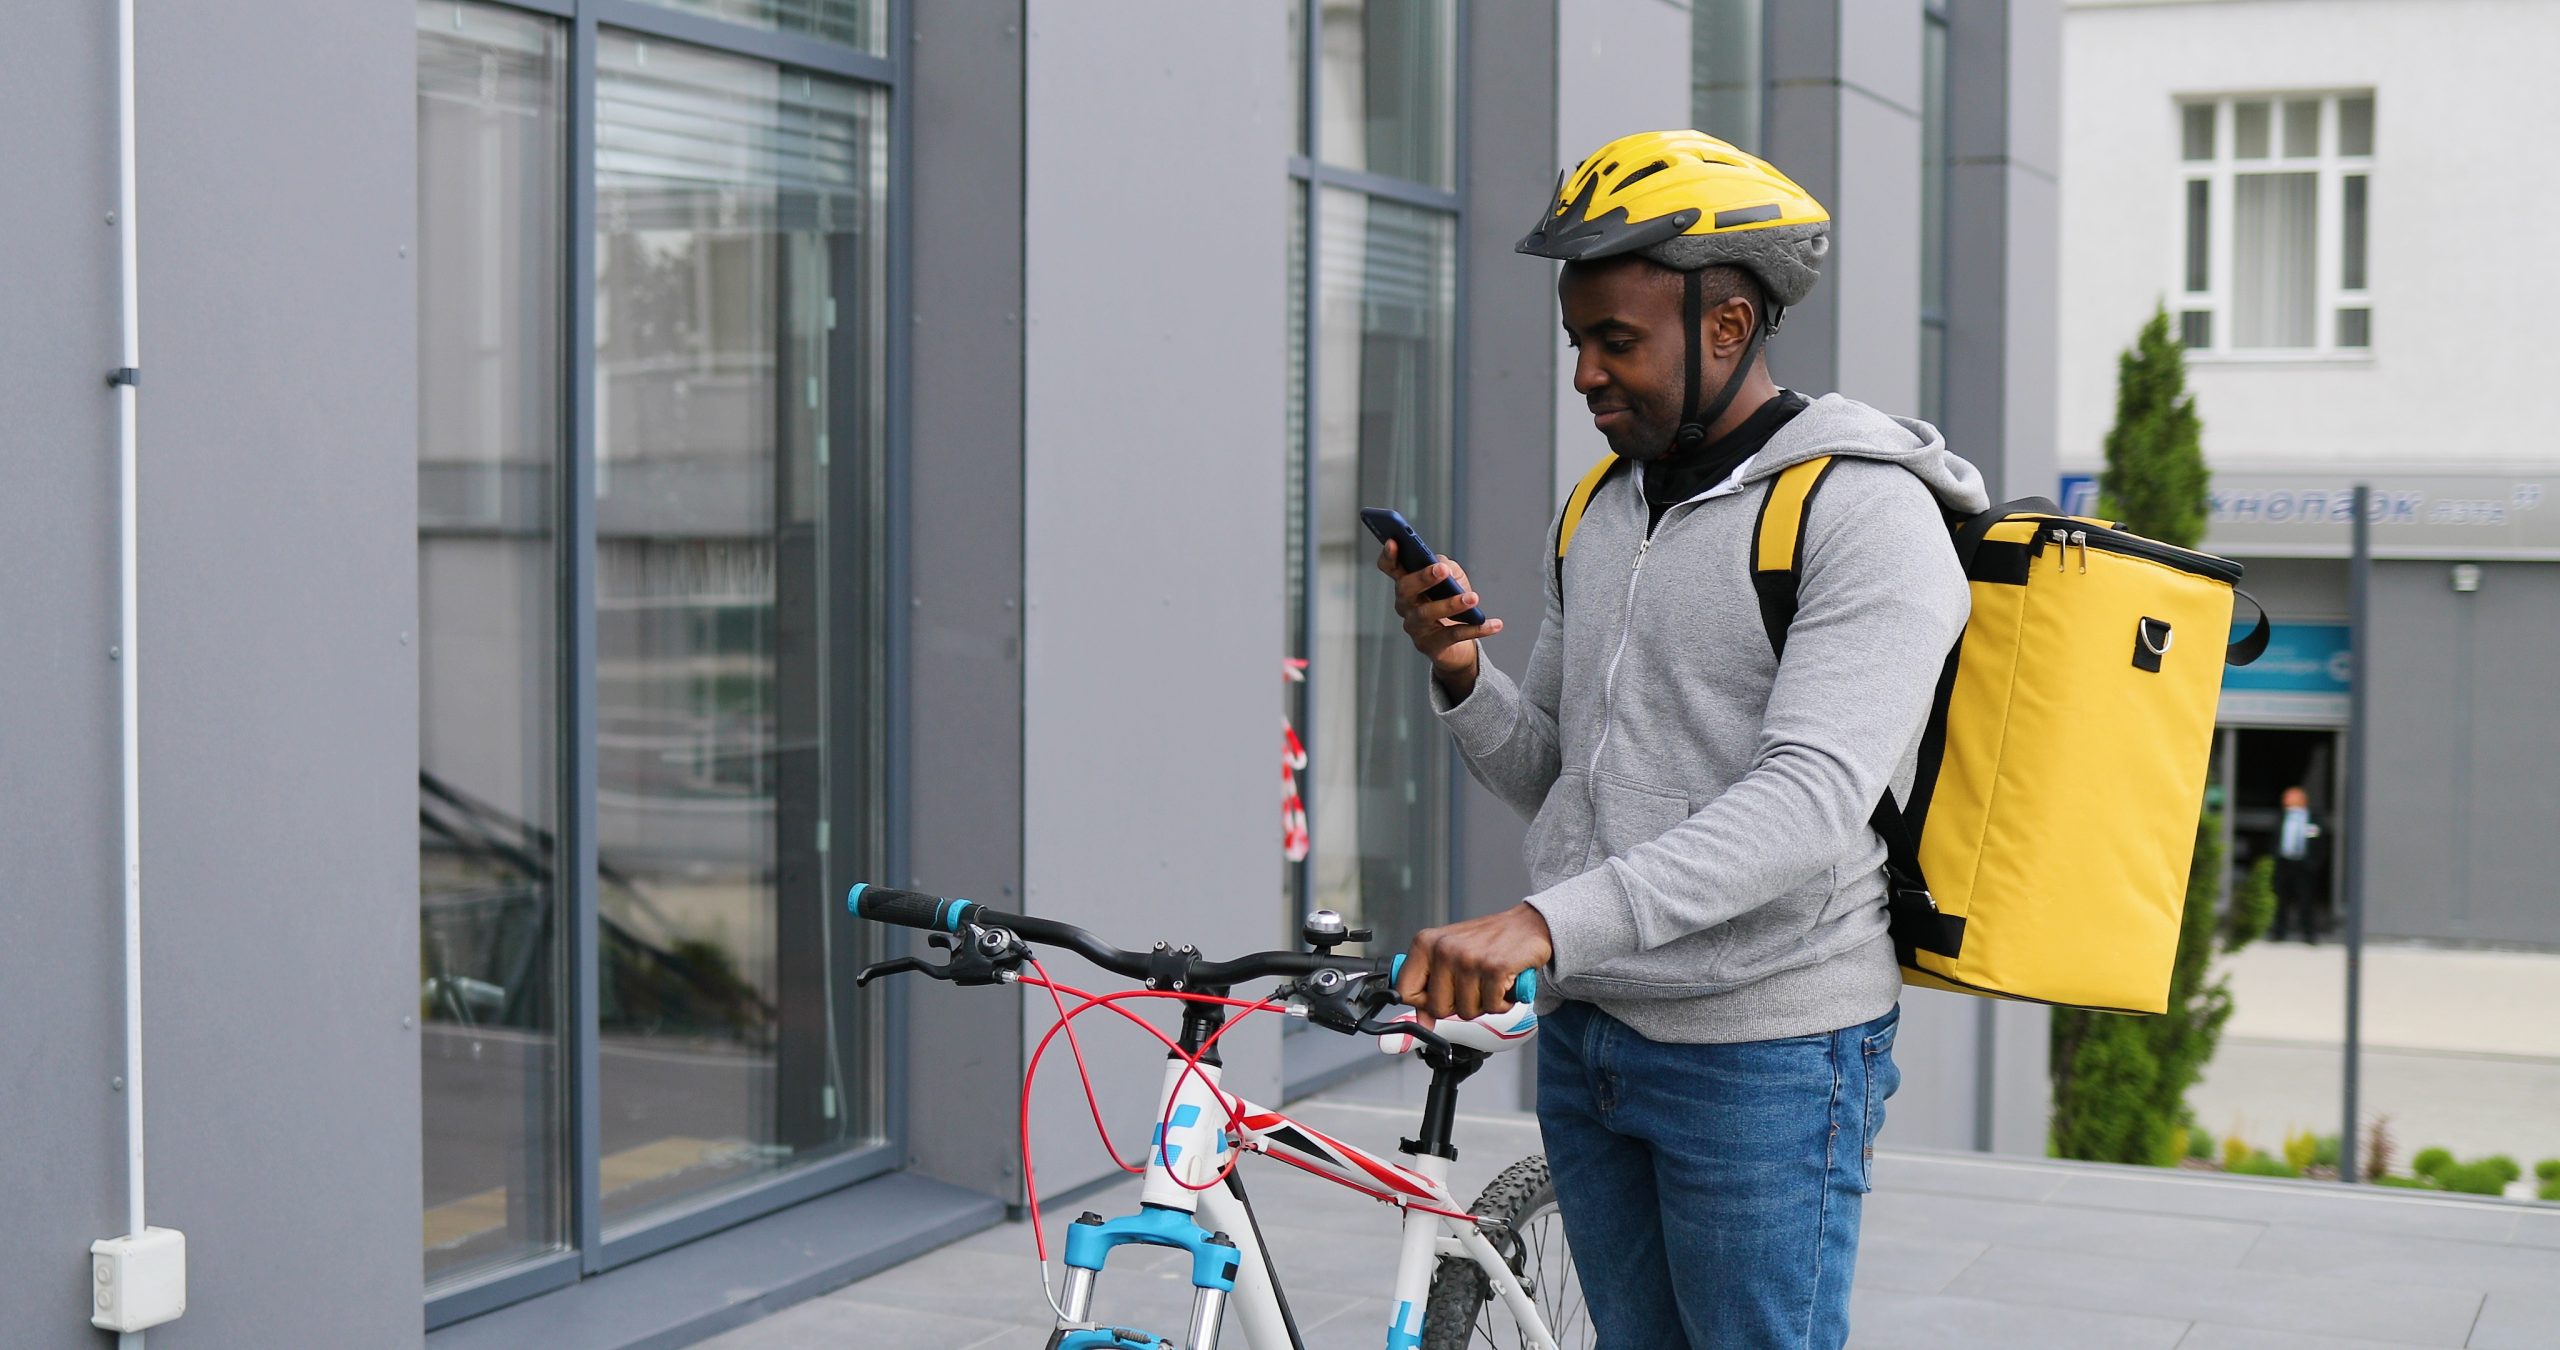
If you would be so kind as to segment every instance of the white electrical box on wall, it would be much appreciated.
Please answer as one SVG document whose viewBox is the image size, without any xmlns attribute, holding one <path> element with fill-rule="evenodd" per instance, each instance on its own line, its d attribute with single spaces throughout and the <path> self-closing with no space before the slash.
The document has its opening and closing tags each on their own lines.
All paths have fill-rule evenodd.
<svg viewBox="0 0 2560 1350">
<path fill-rule="evenodd" d="M 142 1234 L 101 1240 L 92 1244 L 92 1325 L 115 1332 L 140 1331 L 172 1321 L 183 1313 L 185 1306 L 185 1244 L 181 1231 L 150 1226 Z"/>
</svg>

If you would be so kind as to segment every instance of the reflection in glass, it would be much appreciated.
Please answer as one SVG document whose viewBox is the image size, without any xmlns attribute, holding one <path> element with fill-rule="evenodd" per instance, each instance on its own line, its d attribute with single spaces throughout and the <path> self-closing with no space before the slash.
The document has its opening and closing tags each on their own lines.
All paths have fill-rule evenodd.
<svg viewBox="0 0 2560 1350">
<path fill-rule="evenodd" d="M 1315 346 L 1313 647 L 1308 687 L 1313 725 L 1303 724 L 1313 782 L 1311 902 L 1377 928 L 1376 950 L 1395 950 L 1445 912 L 1448 789 L 1445 746 L 1428 704 L 1426 676 L 1376 585 L 1375 544 L 1357 520 L 1363 505 L 1397 508 L 1439 547 L 1452 547 L 1451 454 L 1454 222 L 1450 217 L 1330 189 L 1320 200 L 1319 325 Z M 1302 609 L 1291 616 L 1291 635 L 1301 632 Z"/>
<path fill-rule="evenodd" d="M 2190 179 L 2186 185 L 2184 254 L 2185 258 L 2184 289 L 2190 293 L 2204 293 L 2210 289 L 2210 181 L 2205 179 Z"/>
<path fill-rule="evenodd" d="M 2290 158 L 2313 158 L 2319 155 L 2321 101 L 2315 100 L 2290 100 L 2283 104 L 2283 132 L 2284 154 Z"/>
<path fill-rule="evenodd" d="M 887 0 L 642 0 L 646 3 L 687 11 L 761 29 L 806 35 L 876 54 L 884 48 Z"/>
<path fill-rule="evenodd" d="M 2265 159 L 2270 154 L 2270 137 L 2271 105 L 2264 101 L 2251 101 L 2234 104 L 2235 156 L 2240 159 Z"/>
<path fill-rule="evenodd" d="M 876 461 L 878 262 L 885 120 L 876 92 L 762 62 L 606 31 L 598 52 L 596 495 L 598 892 L 604 967 L 601 1002 L 602 1205 L 608 1224 L 870 1137 L 876 1097 L 850 1035 L 858 999 L 837 981 L 825 872 L 830 795 L 839 788 L 829 757 L 868 732 L 834 718 L 839 690 L 877 688 L 870 670 L 835 668 L 835 652 L 876 650 L 876 642 L 837 642 L 828 622 L 868 602 L 876 542 L 860 485 Z"/>
<path fill-rule="evenodd" d="M 1692 6 L 1692 107 L 1695 128 L 1746 151 L 1758 153 L 1761 143 L 1763 28 L 1765 0 L 1700 0 Z"/>
<path fill-rule="evenodd" d="M 1450 0 L 1320 0 L 1320 147 L 1326 163 L 1443 188 L 1454 188 L 1454 18 Z"/>
<path fill-rule="evenodd" d="M 2340 288 L 2351 291 L 2366 290 L 2368 195 L 2368 175 L 2358 174 L 2344 177 L 2342 185 L 2341 271 Z"/>
<path fill-rule="evenodd" d="M 2373 154 L 2374 125 L 2374 100 L 2371 95 L 2343 99 L 2339 100 L 2339 155 L 2356 157 L 2367 156 Z"/>
<path fill-rule="evenodd" d="M 555 885 L 557 638 L 554 474 L 560 459 L 561 270 L 564 221 L 563 25 L 515 10 L 445 0 L 418 3 L 418 492 L 421 1045 L 425 1277 L 433 1284 L 561 1245 L 563 1228 L 560 892 Z"/>
</svg>

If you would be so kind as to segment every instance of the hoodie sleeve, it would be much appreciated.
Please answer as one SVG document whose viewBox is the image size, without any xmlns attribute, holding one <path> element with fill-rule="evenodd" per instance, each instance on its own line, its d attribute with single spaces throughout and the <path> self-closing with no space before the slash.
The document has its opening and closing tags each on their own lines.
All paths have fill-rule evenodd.
<svg viewBox="0 0 2560 1350">
<path fill-rule="evenodd" d="M 1716 925 L 1810 883 L 1866 842 L 1872 808 L 1917 744 L 1943 664 L 1969 613 L 1969 593 L 1935 498 L 1918 477 L 1895 465 L 1853 460 L 1840 465 L 1813 503 L 1799 588 L 1799 609 L 1776 673 L 1754 762 L 1731 787 L 1663 835 L 1528 899 L 1549 922 L 1561 977 Z"/>
<path fill-rule="evenodd" d="M 1554 566 L 1540 568 L 1545 579 L 1543 615 L 1522 682 L 1517 683 L 1493 664 L 1480 643 L 1477 681 L 1465 701 L 1452 703 L 1436 679 L 1429 679 L 1432 707 L 1452 736 L 1472 776 L 1527 821 L 1535 818 L 1560 771 L 1558 716 L 1562 667 L 1563 619 Z M 1554 558 L 1555 529 L 1551 526 L 1543 559 Z"/>
</svg>

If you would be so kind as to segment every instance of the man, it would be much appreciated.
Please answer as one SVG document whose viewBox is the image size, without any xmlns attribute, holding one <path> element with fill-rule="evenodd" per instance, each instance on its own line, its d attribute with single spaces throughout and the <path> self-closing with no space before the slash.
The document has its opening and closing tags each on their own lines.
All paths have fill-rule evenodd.
<svg viewBox="0 0 2560 1350">
<path fill-rule="evenodd" d="M 1396 582 L 1406 632 L 1432 663 L 1435 704 L 1477 779 L 1527 817 L 1531 896 L 1495 915 L 1423 932 L 1412 944 L 1399 991 L 1429 1016 L 1467 1016 L 1502 1007 L 1513 971 L 1542 965 L 1539 1122 L 1599 1344 L 1622 1349 L 1840 1346 L 1874 1136 L 1898 1077 L 1891 1058 L 1900 980 L 1885 918 L 1884 846 L 1867 822 L 1887 785 L 1906 792 L 1935 681 L 1969 608 L 1942 511 L 1985 508 L 1980 477 L 1927 426 L 1832 395 L 1813 401 L 1773 384 L 1761 351 L 1783 310 L 1810 292 L 1829 243 L 1828 213 L 1771 166 L 1696 131 L 1634 135 L 1604 146 L 1566 177 L 1521 251 L 1566 262 L 1557 287 L 1576 385 L 1621 464 L 1601 481 L 1562 560 L 1550 535 L 1543 624 L 1517 684 L 1478 645 L 1503 625 L 1454 619 L 1478 600 L 1455 559 Z M 1789 464 L 1836 456 L 1806 523 L 1796 612 L 1781 658 L 1772 651 L 1750 578 L 1749 546 L 1769 482 Z M 1420 592 L 1444 576 L 1459 582 L 1457 599 L 1427 603 Z"/>
<path fill-rule="evenodd" d="M 2322 831 L 2309 812 L 2307 791 L 2298 785 L 2284 789 L 2273 879 L 2278 905 L 2274 937 L 2281 942 L 2289 931 L 2298 931 L 2304 943 L 2315 943 L 2324 924 L 2325 898 L 2317 885 L 2319 848 Z"/>
</svg>

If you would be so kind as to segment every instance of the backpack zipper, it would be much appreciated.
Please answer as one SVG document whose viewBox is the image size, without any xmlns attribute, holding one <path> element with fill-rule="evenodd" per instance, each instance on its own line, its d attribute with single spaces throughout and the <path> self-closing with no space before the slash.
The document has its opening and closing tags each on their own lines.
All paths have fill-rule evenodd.
<svg viewBox="0 0 2560 1350">
<path fill-rule="evenodd" d="M 2101 528 L 2075 530 L 2067 526 L 2056 525 L 2040 530 L 2031 545 L 2032 555 L 2040 555 L 2048 545 L 2060 546 L 2058 552 L 2077 545 L 2082 551 L 2083 569 L 2089 548 L 2136 558 L 2236 585 L 2242 575 L 2240 566 L 2214 556 L 2153 541 L 2121 531 Z"/>
</svg>

